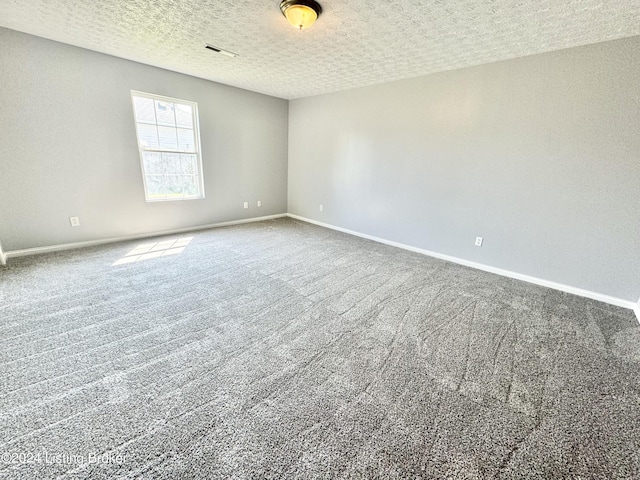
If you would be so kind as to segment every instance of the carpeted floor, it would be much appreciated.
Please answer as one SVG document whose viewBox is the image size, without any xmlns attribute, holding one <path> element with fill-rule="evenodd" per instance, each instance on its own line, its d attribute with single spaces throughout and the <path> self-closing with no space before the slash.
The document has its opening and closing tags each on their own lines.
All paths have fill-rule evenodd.
<svg viewBox="0 0 640 480">
<path fill-rule="evenodd" d="M 631 311 L 455 265 L 289 219 L 282 219 L 181 235 L 10 260 L 0 274 L 0 479 L 220 478 L 257 479 L 265 478 L 558 479 L 640 479 L 640 326 Z"/>
</svg>

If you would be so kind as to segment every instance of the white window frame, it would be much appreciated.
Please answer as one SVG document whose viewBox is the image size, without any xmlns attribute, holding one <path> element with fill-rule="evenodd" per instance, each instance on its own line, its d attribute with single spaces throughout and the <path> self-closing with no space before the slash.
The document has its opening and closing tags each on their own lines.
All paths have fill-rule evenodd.
<svg viewBox="0 0 640 480">
<path fill-rule="evenodd" d="M 205 198 L 200 138 L 198 107 L 196 102 L 143 92 L 131 90 L 131 99 L 133 111 L 140 159 L 140 163 L 146 202 L 158 202 L 202 199 Z M 135 104 L 135 97 L 147 98 L 156 101 L 174 104 L 187 105 L 191 107 L 192 115 L 192 121 L 194 140 L 194 148 L 189 150 L 154 147 L 142 146 L 140 134 L 138 127 L 139 123 L 145 123 L 138 121 Z M 188 154 L 195 155 L 197 164 L 196 175 L 196 183 L 199 192 L 195 195 L 169 196 L 160 197 L 154 196 L 150 196 L 147 181 L 147 176 L 153 174 L 148 174 L 145 170 L 144 154 L 150 152 L 176 154 Z M 158 127 L 158 121 L 156 116 L 155 126 Z M 170 175 L 165 173 L 163 176 Z"/>
</svg>

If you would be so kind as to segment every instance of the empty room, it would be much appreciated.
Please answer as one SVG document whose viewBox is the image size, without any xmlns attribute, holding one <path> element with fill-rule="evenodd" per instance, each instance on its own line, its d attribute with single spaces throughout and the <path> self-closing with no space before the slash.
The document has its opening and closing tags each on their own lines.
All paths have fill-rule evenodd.
<svg viewBox="0 0 640 480">
<path fill-rule="evenodd" d="M 196 1 L 192 0 L 0 0 L 0 479 L 640 479 L 640 0 L 263 0 Z"/>
</svg>

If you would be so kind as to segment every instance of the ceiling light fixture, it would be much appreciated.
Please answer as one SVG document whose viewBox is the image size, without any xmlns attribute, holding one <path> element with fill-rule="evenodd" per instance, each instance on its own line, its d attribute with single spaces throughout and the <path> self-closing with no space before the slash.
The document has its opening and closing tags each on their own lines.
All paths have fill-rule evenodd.
<svg viewBox="0 0 640 480">
<path fill-rule="evenodd" d="M 283 0 L 280 4 L 280 9 L 291 25 L 301 30 L 312 26 L 322 11 L 321 7 L 315 0 Z"/>
</svg>

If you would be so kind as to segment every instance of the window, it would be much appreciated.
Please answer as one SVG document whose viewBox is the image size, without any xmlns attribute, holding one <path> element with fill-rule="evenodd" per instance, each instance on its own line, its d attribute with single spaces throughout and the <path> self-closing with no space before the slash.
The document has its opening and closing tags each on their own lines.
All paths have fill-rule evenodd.
<svg viewBox="0 0 640 480">
<path fill-rule="evenodd" d="M 145 193 L 147 202 L 204 198 L 197 107 L 197 103 L 139 92 L 131 91 Z"/>
</svg>

